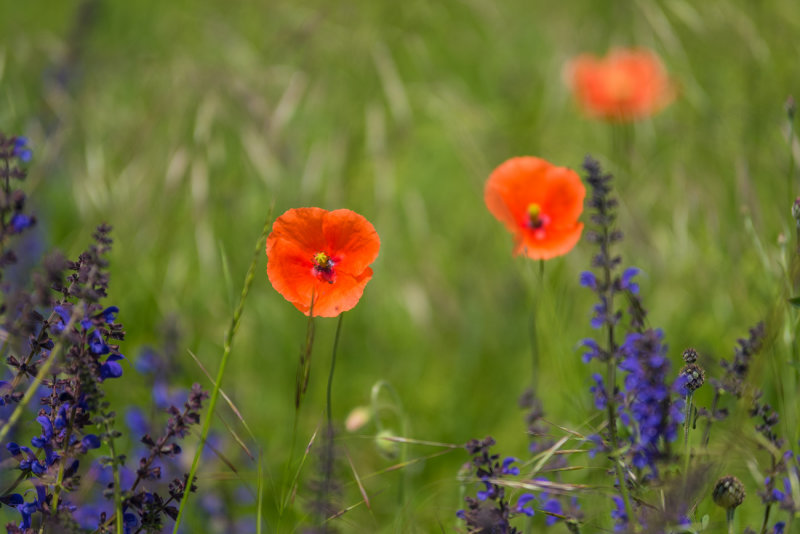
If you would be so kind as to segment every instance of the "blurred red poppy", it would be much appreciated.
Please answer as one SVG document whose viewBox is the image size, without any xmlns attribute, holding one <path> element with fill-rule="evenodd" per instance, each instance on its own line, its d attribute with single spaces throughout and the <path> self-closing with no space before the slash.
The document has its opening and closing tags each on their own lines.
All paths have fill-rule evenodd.
<svg viewBox="0 0 800 534">
<path fill-rule="evenodd" d="M 568 64 L 566 70 L 566 77 L 579 105 L 588 115 L 612 121 L 631 121 L 655 114 L 672 101 L 676 96 L 675 85 L 668 76 L 662 63 L 656 54 L 646 49 L 613 49 L 604 59 L 587 54 L 580 55 Z"/>
<path fill-rule="evenodd" d="M 304 314 L 309 315 L 313 303 L 313 316 L 334 317 L 354 307 L 361 297 L 365 286 L 374 273 L 369 266 L 377 257 L 380 246 L 380 239 L 373 225 L 364 217 L 350 210 L 342 209 L 331 211 L 313 207 L 291 209 L 276 219 L 266 245 L 268 259 L 267 274 L 274 288 Z"/>
<path fill-rule="evenodd" d="M 534 157 L 516 157 L 506 161 L 492 172 L 485 186 L 485 201 L 489 210 L 514 236 L 514 255 L 524 254 L 533 259 L 548 259 L 565 254 L 573 248 L 579 240 L 584 225 L 577 220 L 583 209 L 585 188 L 577 174 L 568 168 L 555 166 L 545 160 Z"/>
</svg>

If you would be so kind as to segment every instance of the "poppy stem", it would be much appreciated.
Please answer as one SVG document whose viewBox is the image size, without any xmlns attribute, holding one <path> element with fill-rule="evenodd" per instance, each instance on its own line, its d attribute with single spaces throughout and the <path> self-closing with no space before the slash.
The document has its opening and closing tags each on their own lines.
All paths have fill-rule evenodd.
<svg viewBox="0 0 800 534">
<path fill-rule="evenodd" d="M 788 127 L 789 166 L 787 183 L 788 187 L 788 200 L 792 202 L 797 195 L 793 194 L 794 186 L 794 167 L 795 167 L 793 146 L 794 140 L 794 119 L 796 108 L 794 100 L 790 97 L 786 104 L 786 108 Z"/>
<path fill-rule="evenodd" d="M 308 318 L 305 344 L 303 346 L 301 350 L 296 379 L 295 412 L 299 410 L 303 397 L 307 389 L 310 372 L 310 363 L 315 335 L 314 313 L 315 296 L 312 290 L 312 295 Z"/>
<path fill-rule="evenodd" d="M 327 393 L 326 400 L 328 432 L 332 433 L 332 410 L 331 406 L 332 404 L 331 399 L 332 385 L 335 367 L 336 356 L 344 314 L 343 312 L 339 317 L 337 324 L 332 353 L 331 364 L 327 386 Z"/>
<path fill-rule="evenodd" d="M 324 470 L 324 482 L 323 489 L 324 495 L 323 502 L 329 502 L 329 494 L 331 490 L 331 481 L 333 474 L 333 467 L 334 455 L 333 446 L 334 432 L 332 418 L 332 385 L 335 367 L 336 357 L 344 313 L 339 315 L 332 352 L 331 363 L 327 384 L 326 403 L 327 423 L 324 446 L 325 448 L 325 458 L 323 466 Z M 327 526 L 324 525 L 328 518 L 323 515 L 322 520 L 322 525 L 325 526 L 323 532 L 328 532 Z"/>
<path fill-rule="evenodd" d="M 539 265 L 539 270 L 535 286 L 536 286 L 531 305 L 531 318 L 529 328 L 530 332 L 532 375 L 531 386 L 534 393 L 537 391 L 540 360 L 539 355 L 539 333 L 538 324 L 539 310 L 541 306 L 544 283 L 544 260 L 540 260 Z"/>
</svg>

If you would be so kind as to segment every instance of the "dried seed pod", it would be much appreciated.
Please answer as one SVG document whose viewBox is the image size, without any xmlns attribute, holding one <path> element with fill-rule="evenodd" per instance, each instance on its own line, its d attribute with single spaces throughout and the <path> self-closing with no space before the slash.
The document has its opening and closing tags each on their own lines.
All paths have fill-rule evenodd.
<svg viewBox="0 0 800 534">
<path fill-rule="evenodd" d="M 743 484 L 739 479 L 734 476 L 728 475 L 720 478 L 716 483 L 713 490 L 713 500 L 719 506 L 728 510 L 734 509 L 742 503 L 746 495 L 745 489 Z"/>
</svg>

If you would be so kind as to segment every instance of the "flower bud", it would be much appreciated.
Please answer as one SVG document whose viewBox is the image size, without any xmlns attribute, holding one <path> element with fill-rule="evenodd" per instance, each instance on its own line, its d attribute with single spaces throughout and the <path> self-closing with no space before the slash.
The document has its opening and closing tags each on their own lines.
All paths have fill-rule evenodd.
<svg viewBox="0 0 800 534">
<path fill-rule="evenodd" d="M 738 507 L 743 501 L 746 495 L 745 489 L 743 483 L 736 477 L 728 475 L 720 478 L 715 485 L 713 491 L 713 500 L 719 506 L 728 510 Z"/>
<path fill-rule="evenodd" d="M 683 353 L 683 357 L 684 361 L 688 364 L 694 363 L 697 361 L 698 355 L 694 348 L 687 348 Z"/>
<path fill-rule="evenodd" d="M 345 427 L 348 432 L 354 432 L 360 429 L 371 421 L 371 414 L 370 409 L 364 406 L 356 406 L 348 415 L 345 421 Z"/>
</svg>

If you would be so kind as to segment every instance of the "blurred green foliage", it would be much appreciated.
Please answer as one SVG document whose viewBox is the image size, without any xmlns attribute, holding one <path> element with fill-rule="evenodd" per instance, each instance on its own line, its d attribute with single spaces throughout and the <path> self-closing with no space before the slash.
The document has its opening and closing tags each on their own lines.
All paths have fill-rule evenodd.
<svg viewBox="0 0 800 534">
<path fill-rule="evenodd" d="M 88 243 L 91 229 L 104 220 L 114 225 L 111 297 L 128 332 L 123 350 L 132 362 L 140 345 L 161 345 L 162 324 L 176 317 L 180 331 L 176 387 L 208 382 L 187 353 L 191 350 L 213 374 L 251 250 L 271 205 L 276 215 L 293 206 L 348 207 L 368 217 L 381 235 L 382 249 L 363 299 L 345 319 L 334 390 L 334 415 L 342 420 L 353 407 L 367 403 L 372 383 L 385 379 L 397 390 L 410 420 L 409 437 L 458 444 L 474 437 L 496 436 L 500 453 L 525 457 L 527 439 L 516 399 L 530 382 L 529 324 L 533 305 L 539 307 L 542 354 L 540 393 L 549 421 L 590 433 L 589 367 L 582 365 L 576 343 L 588 335 L 592 294 L 576 285 L 594 250 L 584 241 L 566 257 L 546 263 L 544 287 L 537 287 L 537 264 L 510 255 L 511 239 L 483 207 L 482 184 L 492 169 L 509 156 L 531 154 L 577 169 L 588 152 L 617 174 L 624 261 L 645 271 L 641 283 L 651 325 L 664 328 L 676 368 L 681 350 L 691 345 L 710 358 L 731 357 L 735 340 L 763 318 L 775 335 L 752 377 L 784 411 L 782 430 L 793 444 L 797 442 L 797 368 L 788 366 L 780 312 L 784 281 L 780 239 L 793 239 L 788 192 L 789 153 L 784 103 L 789 94 L 800 95 L 800 4 L 793 0 L 691 2 L 687 0 L 536 2 L 519 1 L 273 2 L 186 0 L 1 2 L 0 8 L 0 126 L 7 132 L 28 135 L 36 152 L 28 184 L 47 242 L 74 256 Z M 275 496 L 292 445 L 297 458 L 323 418 L 325 378 L 336 321 L 319 319 L 308 398 L 301 413 L 297 443 L 291 443 L 295 370 L 306 319 L 268 285 L 263 259 L 246 307 L 223 386 L 254 430 L 270 475 L 265 506 L 268 524 L 276 526 Z M 615 45 L 650 47 L 659 53 L 681 89 L 679 99 L 659 115 L 631 126 L 631 153 L 623 157 L 614 147 L 612 126 L 580 116 L 561 78 L 567 59 L 584 51 L 600 53 Z M 397 472 L 364 480 L 373 508 L 357 507 L 341 519 L 345 532 L 451 530 L 460 501 L 456 474 L 467 455 L 458 451 L 409 467 L 410 500 L 401 508 L 396 503 Z M 361 477 L 393 464 L 374 448 L 369 427 L 359 435 L 341 436 Z M 148 405 L 150 393 L 129 364 L 114 402 Z M 239 485 L 222 462 L 201 467 L 200 484 Z M 224 450 L 247 483 L 255 487 L 256 466 L 232 444 Z M 756 482 L 731 445 L 730 469 L 743 474 L 754 497 Z M 297 505 L 282 520 L 282 529 L 303 518 L 302 487 Z M 762 509 L 752 497 L 738 520 L 756 522 Z M 608 525 L 608 517 L 589 506 L 589 524 Z M 411 458 L 437 452 L 436 447 L 410 446 Z M 346 505 L 360 500 L 355 484 L 348 482 Z M 718 435 L 726 449 L 737 419 Z M 233 412 L 220 406 L 223 416 L 238 429 Z M 702 504 L 717 522 L 723 512 Z M 581 457 L 578 465 L 602 465 Z M 708 390 L 695 401 L 708 404 Z"/>
</svg>

